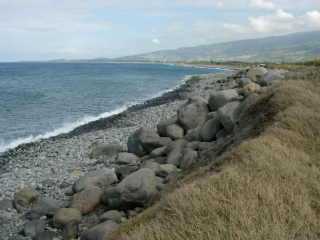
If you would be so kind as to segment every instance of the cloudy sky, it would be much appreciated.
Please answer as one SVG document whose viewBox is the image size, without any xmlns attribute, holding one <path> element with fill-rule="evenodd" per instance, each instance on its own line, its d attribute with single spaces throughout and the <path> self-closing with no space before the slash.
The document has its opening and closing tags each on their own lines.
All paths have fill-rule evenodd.
<svg viewBox="0 0 320 240">
<path fill-rule="evenodd" d="M 115 57 L 164 49 L 212 43 L 242 39 L 284 34 L 294 32 L 320 30 L 320 0 L 0 0 L 0 61 L 31 60 L 38 60 L 62 58 L 73 59 L 103 57 Z"/>
</svg>

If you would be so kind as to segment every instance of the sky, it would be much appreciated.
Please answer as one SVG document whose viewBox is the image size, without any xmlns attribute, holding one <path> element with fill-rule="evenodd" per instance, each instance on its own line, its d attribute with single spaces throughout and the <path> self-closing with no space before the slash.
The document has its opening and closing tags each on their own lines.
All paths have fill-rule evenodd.
<svg viewBox="0 0 320 240">
<path fill-rule="evenodd" d="M 295 32 L 320 30 L 320 0 L 63 0 L 0 0 L 0 61 L 40 60 L 55 59 L 84 59 L 106 57 L 116 57 L 166 49 L 170 49 L 244 39 L 286 34 Z"/>
</svg>

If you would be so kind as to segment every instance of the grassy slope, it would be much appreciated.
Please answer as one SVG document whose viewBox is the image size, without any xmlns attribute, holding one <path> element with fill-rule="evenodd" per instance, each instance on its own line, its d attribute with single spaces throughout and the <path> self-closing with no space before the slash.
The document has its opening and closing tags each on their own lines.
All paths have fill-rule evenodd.
<svg viewBox="0 0 320 240">
<path fill-rule="evenodd" d="M 115 239 L 150 240 L 168 240 L 241 239 L 251 240 L 264 239 L 320 239 L 320 233 L 320 93 L 320 71 L 313 68 L 304 68 L 291 76 L 292 80 L 285 81 L 268 93 L 273 96 L 262 105 L 270 113 L 265 120 L 263 131 L 257 136 L 244 141 L 225 156 L 219 172 L 212 171 L 210 167 L 200 169 L 193 173 L 192 180 L 188 180 L 179 188 L 166 196 L 162 201 L 122 227 L 120 236 Z M 258 105 L 255 109 L 263 108 Z"/>
</svg>

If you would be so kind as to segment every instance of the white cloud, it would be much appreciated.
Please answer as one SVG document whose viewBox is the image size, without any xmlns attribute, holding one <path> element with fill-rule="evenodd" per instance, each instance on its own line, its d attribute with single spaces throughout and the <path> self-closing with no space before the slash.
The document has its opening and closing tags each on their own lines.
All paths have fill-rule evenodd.
<svg viewBox="0 0 320 240">
<path fill-rule="evenodd" d="M 154 38 L 153 40 L 152 38 L 152 42 L 155 44 L 159 45 L 161 43 L 159 39 L 158 38 Z"/>
<path fill-rule="evenodd" d="M 224 29 L 235 33 L 245 33 L 247 32 L 247 28 L 243 26 L 236 24 L 228 23 L 224 23 L 223 26 Z"/>
<path fill-rule="evenodd" d="M 313 11 L 306 12 L 308 13 L 306 14 L 308 19 L 311 23 L 312 24 L 316 26 L 316 27 L 320 27 L 320 11 L 315 10 Z"/>
<path fill-rule="evenodd" d="M 276 8 L 275 4 L 270 0 L 251 0 L 251 2 L 250 2 L 252 7 L 260 8 L 263 9 L 267 9 L 272 10 Z"/>
</svg>

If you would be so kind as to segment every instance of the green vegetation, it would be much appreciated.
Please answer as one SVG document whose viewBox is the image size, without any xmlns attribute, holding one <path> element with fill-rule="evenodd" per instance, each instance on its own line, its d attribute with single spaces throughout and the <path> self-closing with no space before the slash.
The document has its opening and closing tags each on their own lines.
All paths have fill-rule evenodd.
<svg viewBox="0 0 320 240">
<path fill-rule="evenodd" d="M 263 239 L 267 240 L 284 239 L 319 239 L 320 235 L 320 90 L 320 70 L 316 67 L 309 67 L 294 65 L 281 65 L 292 70 L 288 79 L 275 86 L 269 91 L 261 95 L 261 101 L 252 107 L 252 111 L 259 112 L 266 116 L 260 127 L 259 134 L 251 137 L 227 152 L 218 166 L 211 165 L 197 169 L 180 183 L 178 189 L 168 194 L 157 204 L 123 226 L 115 239 L 146 240 L 205 240 L 214 239 L 218 240 L 239 239 L 252 240 Z"/>
</svg>

